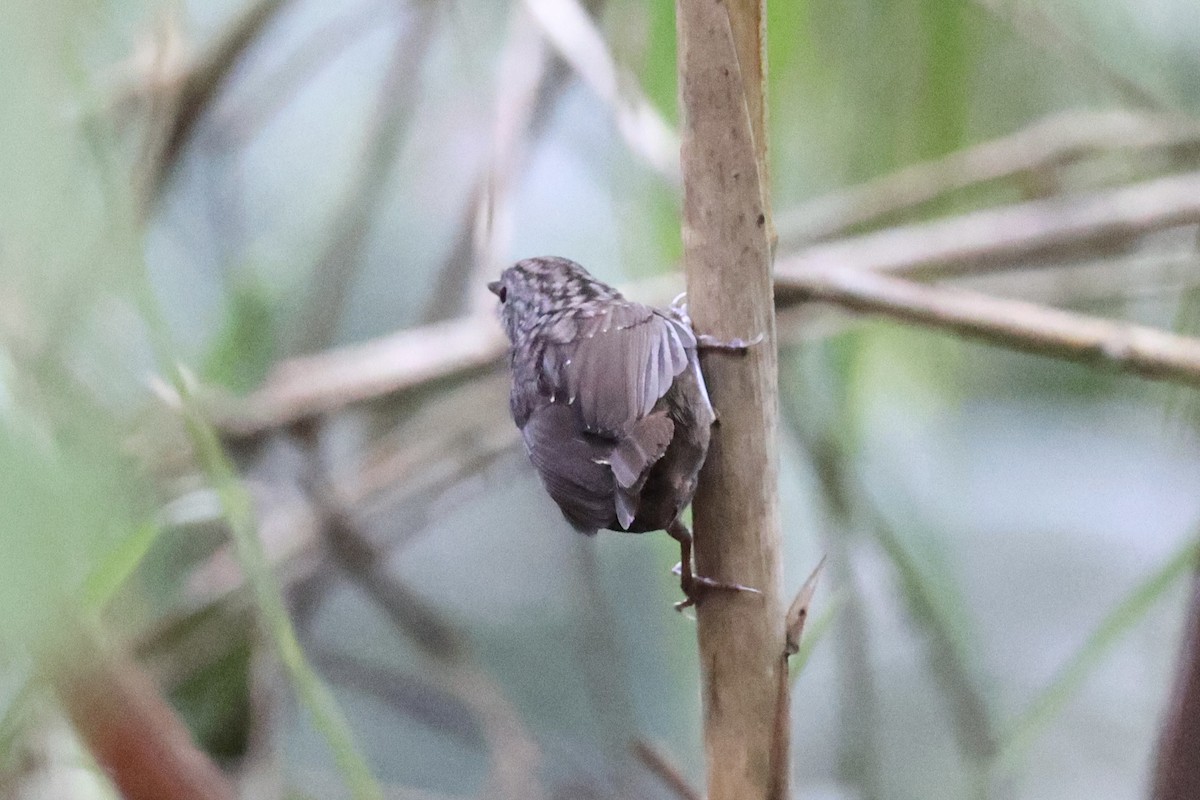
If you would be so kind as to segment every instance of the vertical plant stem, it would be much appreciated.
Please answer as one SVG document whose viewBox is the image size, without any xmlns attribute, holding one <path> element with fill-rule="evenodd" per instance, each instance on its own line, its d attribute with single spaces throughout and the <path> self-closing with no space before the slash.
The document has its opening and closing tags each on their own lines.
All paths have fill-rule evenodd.
<svg viewBox="0 0 1200 800">
<path fill-rule="evenodd" d="M 784 616 L 780 595 L 780 521 L 777 491 L 777 368 L 767 201 L 761 167 L 765 162 L 762 111 L 762 6 L 755 0 L 724 3 L 713 0 L 677 0 L 679 82 L 684 120 L 681 161 L 684 184 L 683 244 L 689 308 L 698 331 L 724 339 L 764 337 L 744 355 L 708 352 L 701 358 L 720 420 L 694 502 L 697 567 L 706 576 L 758 587 L 764 594 L 712 593 L 697 608 L 709 800 L 763 800 L 788 796 L 788 688 L 784 648 Z"/>
<path fill-rule="evenodd" d="M 252 589 L 264 629 L 270 638 L 301 702 L 311 715 L 314 726 L 327 742 L 336 764 L 354 800 L 382 800 L 383 794 L 358 748 L 349 725 L 331 692 L 313 669 L 303 651 L 286 610 L 279 585 L 269 566 L 258 532 L 250 495 L 239 479 L 212 428 L 197 412 L 185 382 L 180 379 L 175 382 L 183 404 L 184 420 L 199 462 L 221 501 L 239 560 Z"/>
<path fill-rule="evenodd" d="M 1195 572 L 1193 577 L 1190 606 L 1178 663 L 1174 689 L 1169 697 L 1159 741 L 1152 796 L 1153 800 L 1181 800 L 1200 796 L 1200 572 Z"/>
</svg>

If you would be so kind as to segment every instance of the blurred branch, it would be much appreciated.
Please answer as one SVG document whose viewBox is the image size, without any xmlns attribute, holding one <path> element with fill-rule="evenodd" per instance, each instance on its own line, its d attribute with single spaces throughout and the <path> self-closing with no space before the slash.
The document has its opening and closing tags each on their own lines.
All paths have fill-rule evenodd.
<svg viewBox="0 0 1200 800">
<path fill-rule="evenodd" d="M 703 795 L 692 786 L 678 768 L 668 757 L 662 748 L 644 739 L 637 739 L 632 746 L 633 753 L 643 765 L 659 778 L 679 800 L 703 800 Z"/>
<path fill-rule="evenodd" d="M 494 317 L 480 317 L 459 319 L 403 331 L 358 344 L 286 360 L 272 370 L 263 386 L 240 404 L 227 404 L 216 409 L 216 419 L 227 434 L 250 436 L 318 414 L 329 412 L 353 403 L 394 395 L 446 379 L 464 377 L 498 365 L 508 345 Z"/>
<path fill-rule="evenodd" d="M 352 796 L 357 800 L 380 800 L 382 794 L 357 746 L 351 729 L 337 702 L 306 659 L 286 610 L 277 580 L 268 561 L 259 534 L 252 501 L 211 426 L 197 411 L 184 376 L 177 372 L 173 377 L 183 421 L 203 472 L 217 494 L 247 583 L 253 594 L 260 622 L 269 636 L 295 690 L 317 729 L 324 738 Z"/>
<path fill-rule="evenodd" d="M 244 750 L 235 767 L 240 797 L 273 800 L 284 797 L 284 743 L 278 734 L 284 726 L 289 688 L 280 663 L 265 642 L 256 641 L 249 655 L 247 694 L 248 706 Z"/>
<path fill-rule="evenodd" d="M 333 490 L 314 469 L 306 481 L 306 487 L 317 508 L 324 540 L 338 565 L 385 611 L 395 626 L 424 651 L 435 658 L 447 661 L 462 661 L 464 656 L 465 641 L 413 592 L 389 572 L 384 554 L 359 529 L 352 518 L 350 510 L 334 494 Z M 317 457 L 310 451 L 310 461 Z"/>
<path fill-rule="evenodd" d="M 355 509 L 356 519 L 385 516 L 392 531 L 385 542 L 368 536 L 365 524 L 361 527 L 362 546 L 393 555 L 416 534 L 425 529 L 449 493 L 455 489 L 455 502 L 463 501 L 463 483 L 515 449 L 520 437 L 508 418 L 506 399 L 508 381 L 505 375 L 492 380 L 477 381 L 439 394 L 434 402 L 426 402 L 404 422 L 373 442 L 371 449 L 361 456 L 355 469 L 331 477 L 330 490 L 344 509 Z M 251 610 L 242 572 L 226 547 L 221 549 L 196 569 L 188 580 L 192 608 L 142 636 L 143 647 L 167 654 L 162 666 L 163 675 L 178 675 L 219 653 L 231 630 L 244 630 Z M 305 597 L 314 597 L 325 561 L 318 557 L 324 513 L 309 498 L 270 509 L 262 518 L 263 539 L 268 543 L 267 558 L 282 583 L 296 595 L 305 586 Z M 479 482 L 469 483 L 475 492 L 484 490 Z"/>
<path fill-rule="evenodd" d="M 317 651 L 314 655 L 314 662 L 331 683 L 373 696 L 395 711 L 432 729 L 474 746 L 486 745 L 479 723 L 471 711 L 454 692 L 406 674 L 398 670 L 366 663 L 361 659 L 344 653 Z"/>
<path fill-rule="evenodd" d="M 562 92 L 569 84 L 570 72 L 563 60 L 551 56 L 521 4 L 513 4 L 510 9 L 509 32 L 500 58 L 496 82 L 490 157 L 469 195 L 449 251 L 438 274 L 430 302 L 423 315 L 423 322 L 436 322 L 472 311 L 482 311 L 477 306 L 489 295 L 482 287 L 509 239 L 512 196 L 516 181 L 522 172 L 530 144 L 541 135 Z"/>
<path fill-rule="evenodd" d="M 226 83 L 230 75 L 242 57 L 256 42 L 270 23 L 290 0 L 258 0 L 224 30 L 213 46 L 193 63 L 178 80 L 164 86 L 152 87 L 152 112 L 142 194 L 147 208 L 158 198 L 184 150 L 192 139 L 199 122 Z"/>
<path fill-rule="evenodd" d="M 71 637 L 69 651 L 54 656 L 48 671 L 61 703 L 92 755 L 126 800 L 160 800 L 165 797 L 180 800 L 234 800 L 237 795 L 228 779 L 193 741 L 188 730 L 145 673 L 131 659 L 105 650 L 93 633 L 79 629 Z"/>
<path fill-rule="evenodd" d="M 899 576 L 910 616 L 924 631 L 928 638 L 926 654 L 931 673 L 940 687 L 949 708 L 955 739 L 962 753 L 973 769 L 978 797 L 986 798 L 992 795 L 987 779 L 990 768 L 999 751 L 998 734 L 979 679 L 969 664 L 970 660 L 959 637 L 955 635 L 945 604 L 939 602 L 930 582 L 889 523 L 873 510 L 871 522 L 875 537 Z"/>
<path fill-rule="evenodd" d="M 1078 34 L 1065 28 L 1050 17 L 1042 6 L 1027 0 L 975 0 L 975 4 L 1009 26 L 1019 35 L 1048 54 L 1084 68 L 1116 92 L 1122 100 L 1135 106 L 1157 111 L 1171 110 L 1170 104 L 1153 92 L 1114 68 L 1084 42 Z"/>
<path fill-rule="evenodd" d="M 305 483 L 318 508 L 328 546 L 341 567 L 388 615 L 395 625 L 439 666 L 431 672 L 444 690 L 458 698 L 474 714 L 491 753 L 491 766 L 485 796 L 502 800 L 536 800 L 543 795 L 538 773 L 539 750 L 514 708 L 498 686 L 471 661 L 466 638 L 388 570 L 385 553 L 372 544 L 324 476 L 315 444 L 316 430 L 306 437 L 310 468 Z"/>
<path fill-rule="evenodd" d="M 1107 111 L 1080 110 L 1058 114 L 1042 119 L 1012 134 L 959 150 L 936 160 L 913 165 L 845 190 L 809 201 L 788 210 L 777 218 L 781 250 L 791 250 L 810 242 L 827 239 L 902 211 L 909 211 L 956 191 L 1005 178 L 1041 172 L 1108 152 L 1179 148 L 1200 149 L 1200 126 L 1180 119 L 1119 110 Z"/>
<path fill-rule="evenodd" d="M 1200 690 L 1200 572 L 1194 564 L 1188 615 L 1176 670 L 1175 683 L 1169 698 L 1157 747 L 1157 755 L 1151 800 L 1189 800 L 1200 796 Z"/>
<path fill-rule="evenodd" d="M 1081 361 L 1108 363 L 1135 374 L 1194 385 L 1200 372 L 1195 340 L 1134 326 L 943 287 L 925 287 L 870 271 L 915 275 L 953 275 L 1018 266 L 1032 259 L 1077 258 L 1087 253 L 1113 253 L 1131 245 L 1147 233 L 1200 222 L 1200 173 L 1187 173 L 1087 195 L 1019 204 L 926 223 L 904 226 L 811 247 L 779 261 L 776 271 L 776 303 L 783 308 L 814 298 L 900 317 L 916 323 L 949 329 L 1006 346 Z M 399 332 L 366 342 L 280 362 L 262 387 L 243 401 L 214 405 L 217 423 L 228 435 L 249 436 L 354 403 L 401 394 L 438 381 L 469 376 L 499 364 L 507 345 L 494 319 L 481 315 Z M 672 294 L 657 281 L 653 286 L 633 287 L 629 294 L 652 303 L 665 302 Z"/>
<path fill-rule="evenodd" d="M 548 40 L 613 114 L 618 131 L 632 152 L 658 174 L 673 185 L 679 185 L 679 137 L 632 78 L 621 75 L 605 41 L 585 8 L 576 0 L 524 0 L 524 5 L 541 29 Z"/>
<path fill-rule="evenodd" d="M 246 146 L 263 128 L 295 95 L 306 83 L 368 32 L 378 27 L 381 14 L 396 9 L 395 0 L 377 0 L 373 2 L 361 2 L 334 21 L 321 26 L 297 46 L 278 68 L 246 91 L 249 99 L 233 101 L 220 111 L 220 123 L 237 145 Z"/>
<path fill-rule="evenodd" d="M 900 226 L 803 249 L 785 259 L 797 269 L 868 269 L 924 277 L 947 277 L 989 269 L 1012 268 L 1021 262 L 1065 260 L 1100 254 L 1110 255 L 1135 244 L 1145 234 L 1200 222 L 1200 172 L 1177 174 L 1115 189 L 1028 202 L 977 211 L 935 221 Z"/>
<path fill-rule="evenodd" d="M 295 345 L 297 352 L 313 352 L 329 346 L 333 340 L 344 310 L 345 300 L 361 261 L 362 249 L 374 215 L 389 184 L 399 148 L 409 130 L 421 86 L 420 69 L 433 39 L 433 31 L 438 5 L 432 1 L 412 4 L 412 18 L 404 21 L 394 44 L 392 57 L 380 85 L 375 113 L 368 123 L 358 173 L 351 182 L 334 220 L 328 246 L 314 267 L 307 300 L 300 316 L 303 325 Z"/>
<path fill-rule="evenodd" d="M 1016 300 L 1004 299 L 946 286 L 929 286 L 865 270 L 831 268 L 812 269 L 794 261 L 784 261 L 777 266 L 777 292 L 807 300 L 828 302 L 859 312 L 876 313 L 900 320 L 1017 350 L 1111 368 L 1147 378 L 1200 386 L 1200 340 L 1119 321 L 1111 321 Z"/>
<path fill-rule="evenodd" d="M 1067 663 L 1063 665 L 1054 678 L 1011 723 L 1000 741 L 1001 748 L 995 763 L 997 770 L 1012 769 L 1036 739 L 1068 702 L 1096 665 L 1119 639 L 1133 629 L 1164 593 L 1195 568 L 1200 551 L 1200 544 L 1193 536 L 1161 566 L 1136 585 L 1101 621 Z M 1194 758 L 1194 751 L 1188 756 Z"/>
<path fill-rule="evenodd" d="M 357 508 L 379 495 L 388 494 L 392 504 L 417 501 L 431 506 L 438 497 L 469 475 L 477 474 L 504 454 L 516 450 L 521 437 L 508 416 L 507 401 L 509 381 L 505 374 L 487 377 L 438 395 L 435 401 L 423 404 L 411 417 L 377 440 L 361 460 L 359 468 L 353 475 L 338 476 L 337 482 L 339 494 L 351 508 Z M 419 515 L 410 507 L 405 516 L 411 523 L 420 524 Z"/>
</svg>

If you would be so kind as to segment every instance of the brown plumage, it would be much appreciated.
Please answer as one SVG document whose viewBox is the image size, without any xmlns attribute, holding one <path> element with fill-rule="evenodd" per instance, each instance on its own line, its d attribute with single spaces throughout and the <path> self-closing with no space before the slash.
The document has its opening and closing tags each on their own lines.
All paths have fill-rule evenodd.
<svg viewBox="0 0 1200 800">
<path fill-rule="evenodd" d="M 541 257 L 518 261 L 488 286 L 501 301 L 501 317 L 510 341 L 511 390 L 510 407 L 529 456 L 549 494 L 575 529 L 590 534 L 600 529 L 635 532 L 666 530 L 682 544 L 681 578 L 690 605 L 701 588 L 746 588 L 694 576 L 691 567 L 691 534 L 678 518 L 692 499 L 708 447 L 715 416 L 699 367 L 697 338 L 681 308 L 661 310 L 625 299 L 617 290 L 593 278 L 583 267 L 565 258 Z"/>
</svg>

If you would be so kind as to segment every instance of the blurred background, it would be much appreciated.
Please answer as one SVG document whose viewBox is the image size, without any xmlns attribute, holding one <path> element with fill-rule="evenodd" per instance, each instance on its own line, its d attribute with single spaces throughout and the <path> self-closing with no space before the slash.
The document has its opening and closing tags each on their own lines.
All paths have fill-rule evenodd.
<svg viewBox="0 0 1200 800">
<path fill-rule="evenodd" d="M 348 798 L 360 756 L 389 798 L 672 798 L 658 758 L 697 788 L 704 780 L 694 620 L 675 612 L 677 547 L 666 535 L 577 537 L 559 516 L 516 443 L 485 283 L 516 257 L 564 254 L 640 299 L 664 301 L 681 285 L 674 6 L 661 0 L 139 2 L 135 0 L 6 0 L 0 15 L 0 796 L 115 797 L 55 698 L 54 664 L 90 664 L 90 636 L 129 654 L 248 798 Z M 797 588 L 824 554 L 828 559 L 793 682 L 794 796 L 815 799 L 1135 797 L 1146 794 L 1181 637 L 1200 511 L 1195 391 L 815 308 L 780 310 L 785 586 Z M 1193 1 L 782 0 L 768 4 L 770 175 L 781 259 L 895 227 L 922 241 L 921 225 L 1033 201 L 1038 209 L 1122 209 L 1122 190 L 1153 194 L 1163 178 L 1190 180 L 1200 158 L 1200 13 Z M 943 280 L 987 292 L 1188 333 L 1200 322 L 1197 211 L 1168 206 L 1154 225 L 1028 258 L 986 259 Z"/>
</svg>

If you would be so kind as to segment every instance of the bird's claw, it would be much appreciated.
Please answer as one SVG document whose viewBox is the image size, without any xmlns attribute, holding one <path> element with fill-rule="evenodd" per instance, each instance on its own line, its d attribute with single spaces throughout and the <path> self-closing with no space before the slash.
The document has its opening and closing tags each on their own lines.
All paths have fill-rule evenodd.
<svg viewBox="0 0 1200 800">
<path fill-rule="evenodd" d="M 673 566 L 672 573 L 682 578 L 681 587 L 685 595 L 685 599 L 674 604 L 676 610 L 682 612 L 684 609 L 698 604 L 708 592 L 715 590 L 734 591 L 758 595 L 763 594 L 760 590 L 740 584 L 724 582 L 700 575 L 683 576 L 682 562 Z"/>
</svg>

